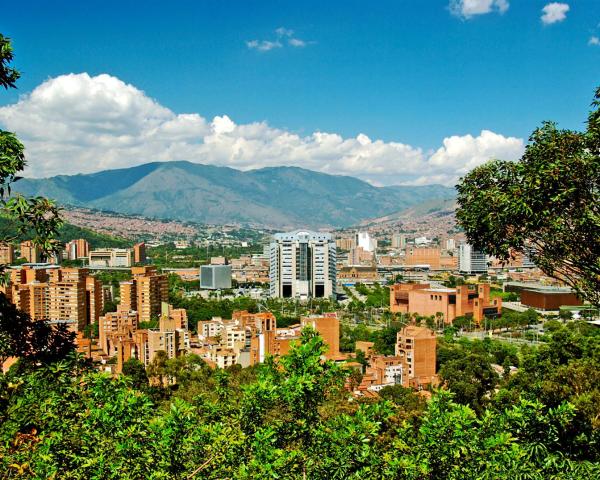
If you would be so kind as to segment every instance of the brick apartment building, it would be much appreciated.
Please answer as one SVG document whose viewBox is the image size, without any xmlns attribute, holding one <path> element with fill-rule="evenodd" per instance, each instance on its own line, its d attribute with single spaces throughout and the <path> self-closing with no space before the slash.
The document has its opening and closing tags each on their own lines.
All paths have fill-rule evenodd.
<svg viewBox="0 0 600 480">
<path fill-rule="evenodd" d="M 98 320 L 103 308 L 102 283 L 90 275 L 87 269 L 67 268 L 60 268 L 46 264 L 36 265 L 26 265 L 11 270 L 9 283 L 0 289 L 18 308 L 28 313 L 35 320 L 45 320 L 68 323 L 73 330 L 82 330 L 86 325 L 94 323 Z"/>
</svg>

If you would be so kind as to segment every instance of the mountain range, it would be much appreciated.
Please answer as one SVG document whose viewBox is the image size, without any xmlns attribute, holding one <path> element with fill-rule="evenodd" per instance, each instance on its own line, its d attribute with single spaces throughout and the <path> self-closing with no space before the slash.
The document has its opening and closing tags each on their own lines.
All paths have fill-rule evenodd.
<svg viewBox="0 0 600 480">
<path fill-rule="evenodd" d="M 237 223 L 281 228 L 302 227 L 318 228 L 325 227 L 342 227 L 357 224 L 367 219 L 391 215 L 412 206 L 434 200 L 452 199 L 455 195 L 455 189 L 441 185 L 376 187 L 354 177 L 326 174 L 296 167 L 270 167 L 247 171 L 183 161 L 149 163 L 129 168 L 102 171 L 90 174 L 64 175 L 41 179 L 22 179 L 14 184 L 14 189 L 26 195 L 42 195 L 53 199 L 61 204 L 156 218 L 214 224 Z"/>
</svg>

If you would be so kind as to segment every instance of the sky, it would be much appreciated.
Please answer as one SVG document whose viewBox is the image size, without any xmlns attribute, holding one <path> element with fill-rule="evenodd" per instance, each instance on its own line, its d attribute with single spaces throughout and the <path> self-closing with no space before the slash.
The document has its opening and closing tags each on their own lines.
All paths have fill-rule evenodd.
<svg viewBox="0 0 600 480">
<path fill-rule="evenodd" d="M 0 32 L 13 40 L 16 67 L 23 73 L 16 91 L 0 92 L 0 127 L 16 132 L 26 147 L 29 177 L 84 173 L 157 161 L 184 160 L 248 169 L 289 164 L 333 174 L 351 175 L 378 185 L 440 183 L 450 185 L 472 168 L 492 158 L 515 160 L 522 155 L 530 133 L 545 120 L 555 120 L 562 128 L 583 129 L 594 91 L 600 84 L 600 0 L 502 0 L 238 1 L 33 1 L 21 0 L 3 5 Z"/>
</svg>

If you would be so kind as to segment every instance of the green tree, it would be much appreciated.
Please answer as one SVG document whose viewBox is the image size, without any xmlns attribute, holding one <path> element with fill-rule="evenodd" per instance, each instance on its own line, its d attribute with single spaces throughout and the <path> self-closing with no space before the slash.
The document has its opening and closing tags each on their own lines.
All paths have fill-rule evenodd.
<svg viewBox="0 0 600 480">
<path fill-rule="evenodd" d="M 138 359 L 132 358 L 123 363 L 122 373 L 131 380 L 133 387 L 138 390 L 144 391 L 148 386 L 148 377 L 144 366 Z"/>
<path fill-rule="evenodd" d="M 560 279 L 577 290 L 581 296 L 596 305 L 600 305 L 600 89 L 598 89 L 588 118 L 586 131 L 581 132 L 558 129 L 554 123 L 547 122 L 533 132 L 524 155 L 519 162 L 493 161 L 476 168 L 466 175 L 457 186 L 459 206 L 456 213 L 457 220 L 473 245 L 503 260 L 508 260 L 515 251 L 527 254 L 547 275 Z"/>
</svg>

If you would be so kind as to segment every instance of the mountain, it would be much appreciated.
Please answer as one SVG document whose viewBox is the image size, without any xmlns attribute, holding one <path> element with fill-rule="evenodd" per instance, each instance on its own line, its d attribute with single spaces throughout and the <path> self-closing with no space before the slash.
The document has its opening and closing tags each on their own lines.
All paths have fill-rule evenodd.
<svg viewBox="0 0 600 480">
<path fill-rule="evenodd" d="M 423 202 L 455 197 L 454 189 L 440 185 L 376 187 L 353 177 L 320 173 L 296 167 L 272 167 L 246 171 L 181 161 L 151 163 L 129 168 L 68 176 L 59 176 L 43 179 L 23 179 L 14 184 L 14 189 L 26 195 L 42 195 L 54 199 L 60 204 L 84 207 L 156 218 L 164 218 L 212 224 L 241 223 L 277 227 L 340 227 L 356 224 L 365 219 L 384 216 Z"/>
<path fill-rule="evenodd" d="M 381 217 L 365 220 L 360 225 L 369 225 L 386 223 L 396 223 L 419 218 L 423 218 L 427 216 L 434 216 L 438 217 L 453 216 L 457 205 L 455 196 L 450 198 L 441 198 L 429 200 L 412 205 L 400 211 L 389 214 Z"/>
</svg>

